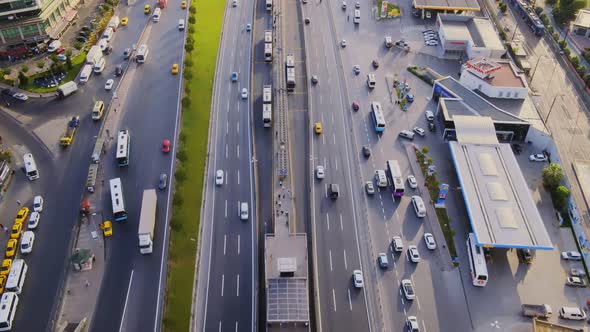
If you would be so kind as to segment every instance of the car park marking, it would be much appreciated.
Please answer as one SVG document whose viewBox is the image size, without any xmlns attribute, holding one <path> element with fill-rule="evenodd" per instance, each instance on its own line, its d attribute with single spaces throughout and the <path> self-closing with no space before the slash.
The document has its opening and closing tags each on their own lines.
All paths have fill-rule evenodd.
<svg viewBox="0 0 590 332">
<path fill-rule="evenodd" d="M 332 259 L 331 250 L 329 250 L 329 256 L 330 270 L 333 271 L 333 264 Z"/>
<path fill-rule="evenodd" d="M 336 312 L 337 311 L 336 306 L 335 292 L 334 289 L 332 289 L 333 301 L 334 312 Z"/>
<path fill-rule="evenodd" d="M 348 288 L 347 287 L 348 299 L 350 311 L 352 311 L 352 305 L 351 300 L 350 289 Z"/>
</svg>

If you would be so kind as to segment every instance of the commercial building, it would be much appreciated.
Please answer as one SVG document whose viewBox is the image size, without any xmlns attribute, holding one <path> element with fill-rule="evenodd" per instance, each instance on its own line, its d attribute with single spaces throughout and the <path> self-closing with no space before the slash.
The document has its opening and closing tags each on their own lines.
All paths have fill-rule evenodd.
<svg viewBox="0 0 590 332">
<path fill-rule="evenodd" d="M 464 116 L 456 115 L 454 119 L 456 130 L 456 141 L 450 141 L 449 146 L 471 225 L 477 241 L 477 245 L 490 248 L 525 248 L 537 250 L 552 250 L 553 246 L 539 212 L 510 145 L 498 142 L 493 121 L 490 117 Z"/>
<path fill-rule="evenodd" d="M 477 1 L 478 0 L 413 0 L 412 5 L 415 15 L 424 18 L 424 13 L 427 11 L 437 11 L 445 13 L 453 13 L 458 11 L 469 12 L 479 12 L 481 9 Z"/>
<path fill-rule="evenodd" d="M 590 37 L 590 10 L 582 9 L 578 11 L 576 18 L 572 24 L 571 31 L 577 35 L 586 37 Z"/>
<path fill-rule="evenodd" d="M 499 60 L 491 61 L 484 58 L 467 61 L 462 67 L 461 76 L 459 82 L 464 86 L 471 90 L 476 90 L 488 97 L 494 98 L 511 99 L 525 99 L 528 94 L 528 85 L 525 77 L 511 61 L 507 60 Z"/>
<path fill-rule="evenodd" d="M 455 118 L 462 116 L 472 116 L 485 117 L 490 119 L 495 130 L 497 140 L 501 142 L 523 142 L 526 138 L 531 125 L 526 121 L 496 106 L 477 93 L 471 90 L 452 77 L 448 76 L 434 81 L 433 92 L 433 98 L 438 99 L 437 114 L 441 116 L 444 124 L 444 138 L 451 140 L 457 139 Z"/>
<path fill-rule="evenodd" d="M 45 43 L 50 39 L 58 39 L 65 30 L 73 21 L 78 13 L 75 10 L 80 0 L 15 0 L 11 1 L 4 1 L 0 6 L 0 58 L 8 59 L 9 55 L 12 58 L 18 58 L 30 52 L 40 44 Z"/>
<path fill-rule="evenodd" d="M 437 17 L 436 26 L 444 57 L 452 57 L 472 59 L 477 58 L 499 58 L 506 54 L 506 50 L 503 44 L 488 18 L 449 14 L 439 14 Z"/>
</svg>

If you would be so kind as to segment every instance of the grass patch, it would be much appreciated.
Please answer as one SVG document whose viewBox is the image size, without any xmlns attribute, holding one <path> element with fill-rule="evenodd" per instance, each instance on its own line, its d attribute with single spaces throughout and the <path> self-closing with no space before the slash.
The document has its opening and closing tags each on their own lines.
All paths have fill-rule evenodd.
<svg viewBox="0 0 590 332">
<path fill-rule="evenodd" d="M 191 72 L 190 79 L 185 81 L 187 93 L 185 97 L 188 102 L 183 102 L 182 127 L 179 142 L 178 164 L 176 174 L 176 190 L 173 202 L 174 208 L 171 223 L 170 245 L 169 249 L 166 304 L 164 310 L 163 325 L 165 331 L 188 331 L 190 322 L 196 251 L 198 244 L 198 234 L 204 171 L 207 148 L 208 131 L 214 76 L 222 23 L 225 1 L 214 1 L 196 0 L 191 2 L 191 7 L 198 8 L 196 20 L 197 24 L 189 24 L 188 31 L 195 47 L 192 52 L 186 54 L 186 61 L 192 61 L 192 66 L 184 68 L 185 73 Z"/>
<path fill-rule="evenodd" d="M 28 84 L 19 86 L 19 88 L 29 92 L 40 93 L 46 93 L 56 91 L 58 87 L 51 87 L 47 88 L 39 87 L 34 84 L 34 81 L 36 78 L 45 76 L 50 72 L 48 71 L 43 72 L 28 76 Z M 77 56 L 72 58 L 72 69 L 68 70 L 65 78 L 63 82 L 73 81 L 80 71 L 85 62 L 86 52 L 80 52 Z"/>
<path fill-rule="evenodd" d="M 387 8 L 386 10 L 387 14 L 387 18 L 390 18 L 397 17 L 401 16 L 401 11 L 399 6 L 395 4 L 391 3 L 391 0 L 388 0 Z M 378 0 L 377 2 L 378 14 L 379 16 L 381 12 L 381 8 L 383 0 Z"/>
</svg>

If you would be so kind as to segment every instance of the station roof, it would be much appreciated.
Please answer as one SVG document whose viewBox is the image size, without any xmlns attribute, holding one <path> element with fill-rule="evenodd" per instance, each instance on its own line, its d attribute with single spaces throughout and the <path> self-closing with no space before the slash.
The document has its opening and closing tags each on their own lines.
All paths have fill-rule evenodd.
<svg viewBox="0 0 590 332">
<path fill-rule="evenodd" d="M 268 280 L 267 311 L 267 322 L 309 322 L 309 311 L 307 283 L 307 279 L 303 278 L 272 278 Z"/>
<path fill-rule="evenodd" d="M 420 9 L 440 10 L 453 11 L 457 10 L 468 11 L 480 11 L 481 9 L 477 1 L 475 0 L 413 0 L 413 4 L 415 8 Z"/>
<path fill-rule="evenodd" d="M 507 248 L 525 248 L 545 250 L 552 250 L 553 246 L 531 193 L 509 144 L 500 144 L 497 140 L 492 119 L 488 117 L 455 116 L 454 121 L 457 134 L 457 141 L 450 141 L 449 145 L 472 228 L 477 240 L 478 245 L 486 247 Z"/>
</svg>

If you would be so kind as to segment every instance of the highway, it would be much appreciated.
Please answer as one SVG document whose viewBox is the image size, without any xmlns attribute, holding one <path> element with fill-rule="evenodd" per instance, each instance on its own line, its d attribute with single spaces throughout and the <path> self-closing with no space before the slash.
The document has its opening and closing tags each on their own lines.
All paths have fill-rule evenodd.
<svg viewBox="0 0 590 332">
<path fill-rule="evenodd" d="M 206 171 L 205 208 L 202 221 L 202 231 L 196 302 L 192 305 L 195 311 L 194 330 L 213 331 L 243 331 L 256 329 L 256 316 L 255 306 L 257 282 L 255 225 L 258 219 L 254 189 L 254 176 L 252 146 L 252 129 L 253 123 L 251 106 L 254 96 L 251 89 L 251 67 L 252 33 L 245 30 L 246 24 L 252 23 L 254 15 L 254 4 L 252 0 L 242 0 L 233 8 L 231 2 L 227 2 L 215 76 L 209 144 L 209 158 Z M 239 211 L 240 202 L 247 202 L 249 207 L 249 220 L 240 220 Z M 224 185 L 215 186 L 215 170 L 224 170 Z M 234 71 L 239 73 L 238 82 L 231 82 L 230 75 Z M 248 88 L 248 99 L 241 99 L 241 88 Z"/>
</svg>

